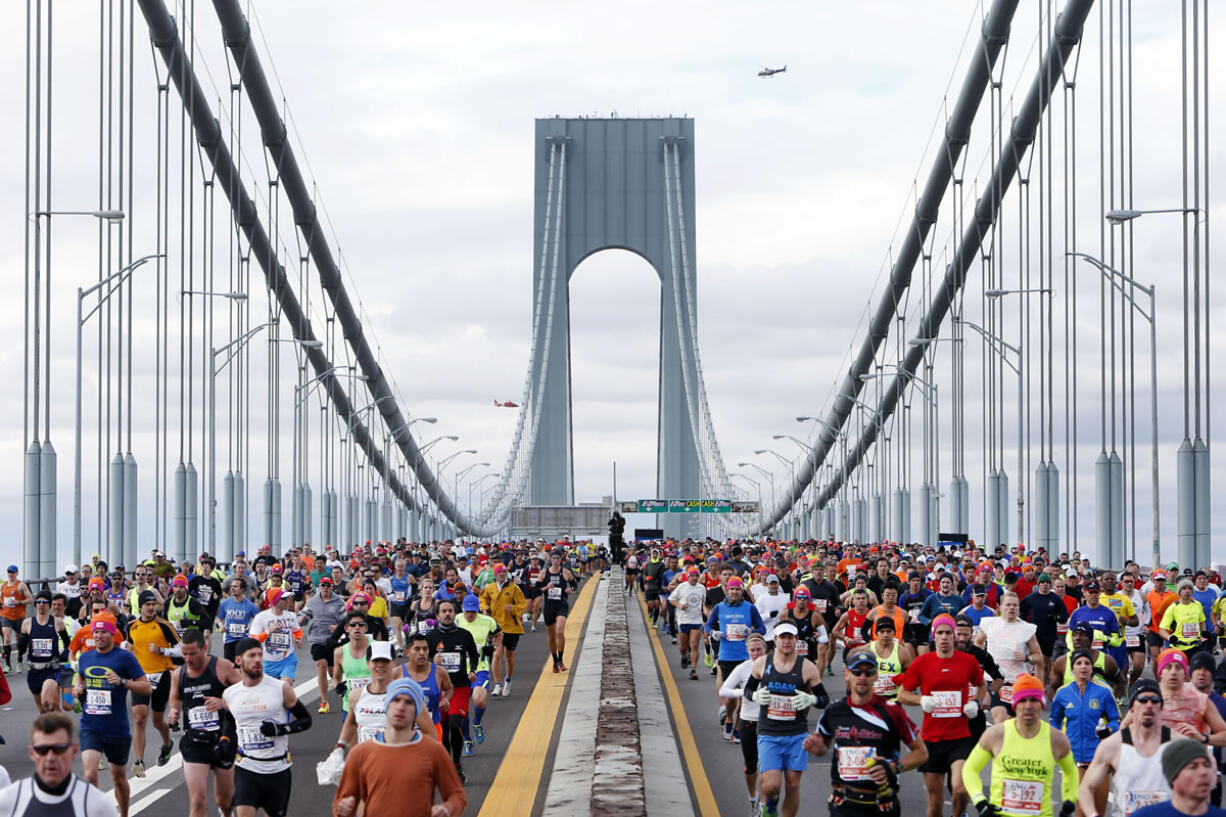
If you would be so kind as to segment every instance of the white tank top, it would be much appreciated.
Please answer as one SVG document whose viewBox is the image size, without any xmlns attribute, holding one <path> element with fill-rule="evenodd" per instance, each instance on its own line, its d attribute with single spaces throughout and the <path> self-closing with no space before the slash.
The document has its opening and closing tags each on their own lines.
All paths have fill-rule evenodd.
<svg viewBox="0 0 1226 817">
<path fill-rule="evenodd" d="M 1107 817 L 1130 817 L 1135 811 L 1144 806 L 1167 801 L 1171 798 L 1171 790 L 1162 770 L 1161 757 L 1163 749 L 1170 737 L 1168 729 L 1162 728 L 1163 741 L 1151 757 L 1143 757 L 1131 743 L 1130 731 L 1126 729 L 1121 733 L 1124 741 L 1121 746 L 1118 768 L 1110 783 L 1107 811 Z"/>
<path fill-rule="evenodd" d="M 288 740 L 287 736 L 267 737 L 260 732 L 261 722 L 289 723 L 288 712 L 284 706 L 283 682 L 265 675 L 258 684 L 251 686 L 239 683 L 229 687 L 223 692 L 223 698 L 236 723 L 238 740 L 239 764 L 243 768 L 256 773 L 274 773 L 289 768 L 288 751 Z"/>
<path fill-rule="evenodd" d="M 365 687 L 354 707 L 354 716 L 358 728 L 356 741 L 361 742 L 372 739 L 386 728 L 386 693 L 375 694 Z"/>
</svg>

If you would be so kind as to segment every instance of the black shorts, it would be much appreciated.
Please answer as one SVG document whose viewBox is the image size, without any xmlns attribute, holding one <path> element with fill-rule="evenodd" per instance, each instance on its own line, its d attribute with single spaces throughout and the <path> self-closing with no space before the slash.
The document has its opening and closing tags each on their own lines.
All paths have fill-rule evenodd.
<svg viewBox="0 0 1226 817">
<path fill-rule="evenodd" d="M 929 644 L 929 625 L 922 625 L 912 621 L 907 629 L 909 633 L 905 639 L 906 643 L 916 647 Z M 834 625 L 828 625 L 828 630 L 832 630 Z"/>
<path fill-rule="evenodd" d="M 660 589 L 648 589 L 644 588 L 644 601 L 651 602 L 658 601 L 660 597 Z"/>
<path fill-rule="evenodd" d="M 389 604 L 389 611 L 390 617 L 399 619 L 403 621 L 410 619 L 409 611 L 410 609 L 408 603 L 405 604 Z"/>
<path fill-rule="evenodd" d="M 740 661 L 725 661 L 721 660 L 717 662 L 719 669 L 721 680 L 727 679 L 735 668 L 742 662 Z"/>
<path fill-rule="evenodd" d="M 740 731 L 739 735 L 744 762 L 744 771 L 746 775 L 758 773 L 757 721 L 742 721 L 739 726 Z"/>
<path fill-rule="evenodd" d="M 256 773 L 236 765 L 233 805 L 238 806 L 250 806 L 258 810 L 263 809 L 268 817 L 286 817 L 291 791 L 291 773 L 289 768 L 275 773 Z"/>
<path fill-rule="evenodd" d="M 223 657 L 227 660 L 236 663 L 236 648 L 238 641 L 232 641 L 223 643 Z"/>
<path fill-rule="evenodd" d="M 929 755 L 928 760 L 919 767 L 919 771 L 926 773 L 947 774 L 951 772 L 952 764 L 959 761 L 965 761 L 974 747 L 976 741 L 969 737 L 950 740 L 926 742 Z"/>
<path fill-rule="evenodd" d="M 1056 642 L 1054 638 L 1051 640 L 1040 640 L 1036 639 L 1040 648 L 1040 653 L 1049 659 L 1053 657 L 1053 653 Z"/>
<path fill-rule="evenodd" d="M 1161 649 L 1164 645 L 1164 640 L 1160 635 L 1149 630 L 1146 631 L 1146 642 L 1148 647 Z"/>
<path fill-rule="evenodd" d="M 160 713 L 166 710 L 171 683 L 170 673 L 175 670 L 171 669 L 160 673 L 146 674 L 147 679 L 152 681 L 153 676 L 157 675 L 157 681 L 150 696 L 143 695 L 136 693 L 132 693 L 132 706 L 151 706 L 152 711 Z"/>
<path fill-rule="evenodd" d="M 1015 717 L 1015 712 L 1011 703 L 1004 700 L 999 691 L 990 693 L 990 708 L 1003 707 L 1006 709 L 1008 717 Z M 1004 690 L 1004 684 L 1000 689 Z"/>
<path fill-rule="evenodd" d="M 514 652 L 517 648 L 521 634 L 517 633 L 508 633 L 504 632 L 502 638 L 502 645 L 507 652 Z"/>
<path fill-rule="evenodd" d="M 328 648 L 327 644 L 321 643 L 311 643 L 310 646 L 311 659 L 314 661 L 324 660 L 331 664 L 334 657 L 334 651 Z"/>
<path fill-rule="evenodd" d="M 542 594 L 540 588 L 532 588 L 525 586 L 520 586 L 526 600 L 532 600 L 541 597 Z"/>
<path fill-rule="evenodd" d="M 210 743 L 197 741 L 185 736 L 180 739 L 179 746 L 183 762 L 206 765 L 215 769 L 227 769 L 235 767 L 233 762 L 223 763 L 217 760 L 214 751 L 214 745 Z"/>
<path fill-rule="evenodd" d="M 543 614 L 544 622 L 547 627 L 553 625 L 559 616 L 564 617 L 568 616 L 569 609 L 567 604 L 555 605 L 546 604 Z"/>
</svg>

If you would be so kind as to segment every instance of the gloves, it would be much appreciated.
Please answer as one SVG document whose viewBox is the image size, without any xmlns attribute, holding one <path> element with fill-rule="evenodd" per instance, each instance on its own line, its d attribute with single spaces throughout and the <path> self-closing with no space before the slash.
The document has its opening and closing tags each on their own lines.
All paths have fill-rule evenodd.
<svg viewBox="0 0 1226 817">
<path fill-rule="evenodd" d="M 769 706 L 771 695 L 770 690 L 765 687 L 759 687 L 751 696 L 752 701 L 762 706 Z"/>
<path fill-rule="evenodd" d="M 829 705 L 830 701 L 829 695 L 823 684 L 819 682 L 813 689 L 814 704 L 816 707 L 824 709 Z"/>
<path fill-rule="evenodd" d="M 963 706 L 962 711 L 967 718 L 974 718 L 979 714 L 980 708 L 978 702 L 974 700 L 970 700 Z"/>
<path fill-rule="evenodd" d="M 932 713 L 936 707 L 936 700 L 935 696 L 921 696 L 921 708 L 926 713 Z"/>
<path fill-rule="evenodd" d="M 713 630 L 711 633 L 711 637 L 713 641 L 718 642 L 722 637 L 720 630 Z"/>
<path fill-rule="evenodd" d="M 222 735 L 214 745 L 213 750 L 214 761 L 222 768 L 229 768 L 234 764 L 237 748 L 230 735 Z"/>
<path fill-rule="evenodd" d="M 1062 804 L 1058 817 L 1072 817 L 1076 810 L 1077 805 L 1076 802 L 1069 800 L 1065 800 Z"/>
<path fill-rule="evenodd" d="M 815 705 L 817 701 L 816 696 L 802 691 L 797 691 L 793 697 L 795 711 L 801 711 Z"/>
<path fill-rule="evenodd" d="M 979 817 L 999 817 L 1000 813 L 999 808 L 985 799 L 980 802 L 975 804 Z M 1061 811 L 1061 817 L 1068 817 Z"/>
<path fill-rule="evenodd" d="M 335 691 L 340 698 L 345 699 L 347 695 L 347 680 L 342 680 L 335 685 Z"/>
<path fill-rule="evenodd" d="M 282 736 L 288 733 L 288 729 L 286 724 L 282 724 L 276 723 L 270 720 L 266 720 L 261 723 L 260 730 L 261 734 L 267 737 L 273 737 Z"/>
</svg>

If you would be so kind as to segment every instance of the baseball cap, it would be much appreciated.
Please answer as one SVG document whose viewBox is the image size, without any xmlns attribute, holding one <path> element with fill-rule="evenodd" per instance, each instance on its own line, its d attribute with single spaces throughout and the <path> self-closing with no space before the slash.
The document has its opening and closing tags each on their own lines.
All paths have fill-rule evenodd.
<svg viewBox="0 0 1226 817">
<path fill-rule="evenodd" d="M 335 584 L 330 576 L 324 576 L 319 579 L 319 584 L 322 585 L 326 584 L 331 586 L 331 585 Z"/>
<path fill-rule="evenodd" d="M 878 662 L 871 652 L 867 650 L 859 650 L 850 654 L 846 660 L 845 665 L 849 670 L 861 665 L 867 664 L 877 669 Z"/>
<path fill-rule="evenodd" d="M 78 572 L 78 567 L 74 564 L 70 563 L 65 566 L 63 572 L 66 574 L 74 574 Z"/>
<path fill-rule="evenodd" d="M 17 566 L 12 564 L 7 567 L 7 572 L 14 573 L 20 572 Z"/>
<path fill-rule="evenodd" d="M 1086 583 L 1082 588 L 1087 592 L 1101 592 L 1101 587 L 1098 581 L 1093 580 Z"/>
<path fill-rule="evenodd" d="M 1154 570 L 1151 575 L 1151 579 L 1155 581 L 1161 580 L 1164 581 L 1166 580 L 1166 573 L 1161 570 Z"/>
<path fill-rule="evenodd" d="M 765 577 L 765 582 L 769 584 L 774 583 L 776 584 L 780 582 L 779 577 L 773 574 L 771 574 Z"/>
<path fill-rule="evenodd" d="M 972 596 L 986 595 L 986 587 L 981 584 L 973 584 L 972 587 Z"/>
<path fill-rule="evenodd" d="M 465 596 L 462 606 L 464 612 L 479 612 L 480 608 L 480 604 L 478 598 L 475 596 L 470 594 Z"/>
<path fill-rule="evenodd" d="M 782 622 L 775 627 L 774 634 L 777 637 L 783 634 L 790 634 L 793 636 L 798 636 L 798 631 L 795 625 L 789 622 Z"/>
<path fill-rule="evenodd" d="M 1078 622 L 1071 627 L 1071 631 L 1075 633 L 1084 633 L 1092 636 L 1094 632 L 1094 627 L 1090 622 L 1082 620 Z"/>
<path fill-rule="evenodd" d="M 390 642 L 384 641 L 372 641 L 368 649 L 368 660 L 392 660 L 392 646 Z"/>
</svg>

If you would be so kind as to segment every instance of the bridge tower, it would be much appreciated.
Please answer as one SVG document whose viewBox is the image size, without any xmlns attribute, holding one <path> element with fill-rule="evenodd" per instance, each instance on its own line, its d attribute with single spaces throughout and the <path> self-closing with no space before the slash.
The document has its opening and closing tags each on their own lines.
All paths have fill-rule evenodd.
<svg viewBox="0 0 1226 817">
<path fill-rule="evenodd" d="M 698 442 L 704 420 L 698 397 L 694 193 L 694 127 L 692 119 L 554 118 L 536 120 L 534 145 L 535 159 L 532 383 L 529 399 L 540 402 L 527 501 L 535 505 L 574 504 L 574 476 L 569 321 L 569 277 L 587 256 L 609 247 L 630 250 L 649 262 L 661 280 L 661 308 L 657 474 L 658 498 L 700 499 Z M 666 536 L 689 535 L 692 521 L 677 515 L 664 518 Z"/>
</svg>

